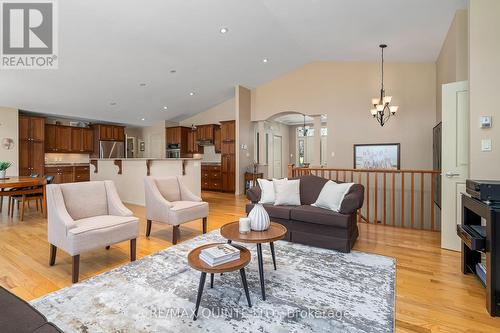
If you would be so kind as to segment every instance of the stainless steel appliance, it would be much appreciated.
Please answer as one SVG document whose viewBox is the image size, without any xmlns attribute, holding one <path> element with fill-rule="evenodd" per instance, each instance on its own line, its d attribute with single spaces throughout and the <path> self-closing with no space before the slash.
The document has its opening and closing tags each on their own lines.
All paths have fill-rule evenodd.
<svg viewBox="0 0 500 333">
<path fill-rule="evenodd" d="M 125 156 L 125 143 L 122 141 L 99 141 L 99 158 L 124 158 Z"/>
<path fill-rule="evenodd" d="M 178 144 L 170 144 L 167 146 L 166 153 L 166 157 L 169 158 L 180 158 L 181 156 L 181 152 L 180 145 Z"/>
</svg>

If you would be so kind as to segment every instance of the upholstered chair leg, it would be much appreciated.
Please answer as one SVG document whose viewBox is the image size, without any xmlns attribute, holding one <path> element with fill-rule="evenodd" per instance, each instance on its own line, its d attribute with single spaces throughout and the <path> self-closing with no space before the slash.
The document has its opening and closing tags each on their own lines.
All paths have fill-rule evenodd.
<svg viewBox="0 0 500 333">
<path fill-rule="evenodd" d="M 54 245 L 50 244 L 50 258 L 49 265 L 52 266 L 55 264 L 56 257 L 57 251 L 57 247 Z"/>
<path fill-rule="evenodd" d="M 204 235 L 207 231 L 207 217 L 204 217 L 202 221 L 202 232 Z"/>
<path fill-rule="evenodd" d="M 77 283 L 79 279 L 79 271 L 80 255 L 74 255 L 76 256 L 72 256 L 72 283 Z"/>
<path fill-rule="evenodd" d="M 130 261 L 135 261 L 136 259 L 136 239 L 131 239 L 130 242 Z"/>
<path fill-rule="evenodd" d="M 147 237 L 151 236 L 150 235 L 152 225 L 152 221 L 148 219 L 147 221 L 146 236 Z"/>
<path fill-rule="evenodd" d="M 179 230 L 179 225 L 175 225 L 177 226 L 173 226 L 173 235 L 172 242 L 174 246 L 175 244 L 176 246 L 177 242 L 179 235 L 180 231 Z"/>
<path fill-rule="evenodd" d="M 109 250 L 110 248 L 109 244 L 108 246 L 105 247 L 106 250 Z"/>
</svg>

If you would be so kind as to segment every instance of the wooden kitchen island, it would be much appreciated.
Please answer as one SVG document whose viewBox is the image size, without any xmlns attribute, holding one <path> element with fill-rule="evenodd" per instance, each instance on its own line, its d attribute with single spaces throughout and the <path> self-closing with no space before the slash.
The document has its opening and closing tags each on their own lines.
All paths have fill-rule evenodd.
<svg viewBox="0 0 500 333">
<path fill-rule="evenodd" d="M 90 175 L 91 180 L 112 180 L 115 184 L 122 202 L 144 206 L 145 202 L 144 177 L 148 176 L 161 177 L 176 176 L 180 176 L 183 182 L 195 195 L 201 195 L 201 160 L 196 158 L 160 159 L 136 158 L 124 158 L 120 159 L 92 159 L 90 162 L 91 166 Z"/>
</svg>

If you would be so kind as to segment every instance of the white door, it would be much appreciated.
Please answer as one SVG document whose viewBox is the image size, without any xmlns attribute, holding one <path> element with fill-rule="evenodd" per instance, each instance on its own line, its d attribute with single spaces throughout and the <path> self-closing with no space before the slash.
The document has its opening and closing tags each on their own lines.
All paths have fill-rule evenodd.
<svg viewBox="0 0 500 333">
<path fill-rule="evenodd" d="M 276 134 L 273 138 L 273 177 L 276 178 L 281 178 L 282 176 L 282 137 L 280 136 L 276 136 Z"/>
<path fill-rule="evenodd" d="M 456 225 L 461 223 L 461 193 L 465 191 L 465 181 L 468 177 L 469 143 L 469 101 L 468 82 L 466 81 L 451 83 L 442 85 L 442 165 L 441 230 L 441 246 L 447 249 L 459 251 L 461 246 L 460 240 L 456 233 Z"/>
</svg>

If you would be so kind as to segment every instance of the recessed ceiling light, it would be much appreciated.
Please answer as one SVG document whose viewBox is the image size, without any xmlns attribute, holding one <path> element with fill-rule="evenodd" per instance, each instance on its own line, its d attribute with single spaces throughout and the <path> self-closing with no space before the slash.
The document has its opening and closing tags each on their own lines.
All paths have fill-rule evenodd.
<svg viewBox="0 0 500 333">
<path fill-rule="evenodd" d="M 163 109 L 166 110 L 169 108 L 167 106 L 163 106 Z"/>
<path fill-rule="evenodd" d="M 224 27 L 220 29 L 220 33 L 224 34 L 228 32 L 228 29 Z"/>
<path fill-rule="evenodd" d="M 190 92 L 189 94 L 190 96 L 194 96 L 196 94 L 194 92 Z"/>
<path fill-rule="evenodd" d="M 169 70 L 171 71 L 169 72 L 173 74 L 177 72 L 176 71 L 175 69 L 171 69 L 173 70 Z"/>
<path fill-rule="evenodd" d="M 146 83 L 140 83 L 139 85 L 142 87 L 146 86 Z"/>
<path fill-rule="evenodd" d="M 263 63 L 267 63 L 268 61 L 267 57 L 266 59 L 265 57 L 262 61 Z"/>
<path fill-rule="evenodd" d="M 118 103 L 114 102 L 110 102 L 111 107 L 112 106 L 114 106 Z"/>
<path fill-rule="evenodd" d="M 141 118 L 141 121 L 145 121 L 145 118 Z"/>
</svg>

